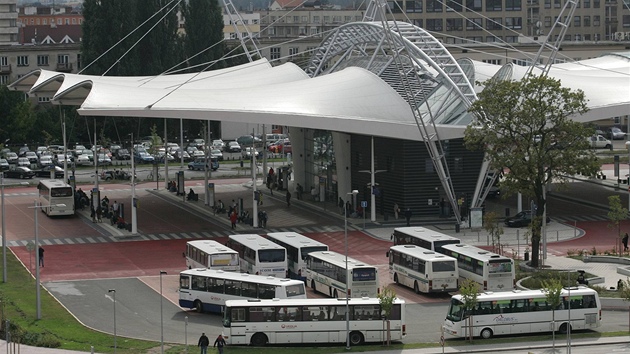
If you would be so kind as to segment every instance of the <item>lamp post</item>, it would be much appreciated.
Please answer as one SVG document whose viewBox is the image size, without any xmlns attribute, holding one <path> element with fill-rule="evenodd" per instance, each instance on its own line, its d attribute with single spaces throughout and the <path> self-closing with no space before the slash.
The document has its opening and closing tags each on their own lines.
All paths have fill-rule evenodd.
<svg viewBox="0 0 630 354">
<path fill-rule="evenodd" d="M 108 291 L 109 293 L 113 293 L 113 302 L 114 306 L 113 310 L 114 330 L 114 353 L 116 353 L 117 349 L 117 340 L 116 321 L 116 290 L 114 289 L 109 289 Z"/>
<path fill-rule="evenodd" d="M 162 275 L 164 275 L 168 273 L 165 271 L 160 271 L 159 276 L 160 274 L 160 316 L 161 336 L 161 353 L 163 354 L 164 352 L 164 341 L 163 322 L 163 308 L 162 304 L 163 300 L 162 291 Z"/>
<path fill-rule="evenodd" d="M 5 214 L 4 186 L 4 172 L 0 172 L 1 196 L 1 204 L 2 222 L 1 226 L 2 238 L 2 243 L 3 265 L 3 283 L 7 283 L 7 273 L 6 252 L 7 246 L 6 237 Z"/>
<path fill-rule="evenodd" d="M 349 314 L 349 293 L 348 295 L 349 286 L 348 288 L 349 279 L 346 279 L 346 290 L 345 288 L 346 296 L 346 332 L 347 330 L 346 337 L 346 349 L 350 351 L 350 337 Z M 348 272 L 348 236 L 347 215 L 347 211 L 344 206 L 344 223 L 345 245 L 345 261 L 346 275 Z M 358 194 L 358 190 L 353 190 L 346 195 L 351 195 L 353 197 Z"/>
<path fill-rule="evenodd" d="M 135 193 L 135 155 L 134 146 L 133 133 L 130 134 L 131 138 L 131 170 L 132 168 L 131 175 L 132 199 L 131 211 L 132 235 L 137 235 L 137 212 L 136 207 L 137 205 Z"/>
</svg>

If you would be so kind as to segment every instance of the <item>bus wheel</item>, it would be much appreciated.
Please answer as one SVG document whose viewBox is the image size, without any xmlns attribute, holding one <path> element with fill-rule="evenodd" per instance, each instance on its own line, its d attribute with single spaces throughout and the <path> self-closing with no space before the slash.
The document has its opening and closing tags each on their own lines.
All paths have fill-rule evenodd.
<svg viewBox="0 0 630 354">
<path fill-rule="evenodd" d="M 364 340 L 364 338 L 361 332 L 355 331 L 354 331 L 350 333 L 350 341 L 351 345 L 359 345 L 363 344 Z"/>
<path fill-rule="evenodd" d="M 567 323 L 563 323 L 559 328 L 559 332 L 563 334 L 566 334 L 567 332 Z"/>
<path fill-rule="evenodd" d="M 480 334 L 480 337 L 484 339 L 490 339 L 493 335 L 492 329 L 486 328 L 482 330 Z"/>
<path fill-rule="evenodd" d="M 251 339 L 251 345 L 254 346 L 261 347 L 259 346 L 264 346 L 268 343 L 268 339 L 266 335 L 262 333 L 257 333 L 253 335 Z"/>
<path fill-rule="evenodd" d="M 312 280 L 311 283 L 311 287 L 315 293 L 317 293 L 316 286 L 316 284 L 314 280 Z"/>
<path fill-rule="evenodd" d="M 417 281 L 415 281 L 414 284 L 414 289 L 415 293 L 419 294 L 420 292 L 419 286 Z"/>
<path fill-rule="evenodd" d="M 197 313 L 202 313 L 203 311 L 203 305 L 201 301 L 199 300 L 195 300 L 194 304 L 194 308 Z"/>
<path fill-rule="evenodd" d="M 396 272 L 394 275 L 394 282 L 397 284 L 399 284 L 398 276 Z"/>
</svg>

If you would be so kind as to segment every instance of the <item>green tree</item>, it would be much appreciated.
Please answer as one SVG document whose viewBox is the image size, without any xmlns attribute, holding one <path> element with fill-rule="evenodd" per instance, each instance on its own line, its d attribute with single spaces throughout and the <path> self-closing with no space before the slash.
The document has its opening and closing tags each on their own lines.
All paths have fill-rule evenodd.
<svg viewBox="0 0 630 354">
<path fill-rule="evenodd" d="M 464 309 L 462 320 L 466 319 L 468 324 L 465 328 L 465 336 L 469 336 L 471 343 L 473 339 L 473 315 L 474 309 L 478 301 L 477 302 L 479 291 L 479 285 L 474 281 L 469 279 L 465 279 L 460 285 L 460 295 L 462 296 L 462 300 Z"/>
<path fill-rule="evenodd" d="M 381 309 L 384 314 L 384 321 L 386 322 L 387 330 L 387 337 L 386 339 L 388 347 L 391 343 L 390 318 L 393 305 L 394 301 L 396 298 L 396 293 L 391 287 L 387 286 L 383 288 L 382 292 L 377 295 Z"/>
<path fill-rule="evenodd" d="M 575 91 L 562 87 L 559 80 L 546 77 L 534 77 L 530 76 L 518 81 L 489 80 L 484 83 L 485 87 L 470 109 L 476 118 L 466 129 L 464 138 L 466 147 L 472 150 L 483 150 L 492 169 L 506 172 L 501 184 L 502 190 L 508 196 L 519 192 L 536 202 L 536 214 L 531 226 L 532 258 L 531 266 L 539 266 L 539 246 L 541 239 L 542 220 L 546 202 L 544 191 L 547 184 L 551 182 L 562 184 L 566 183 L 567 177 L 578 174 L 587 175 L 594 175 L 599 168 L 599 164 L 593 151 L 589 150 L 588 138 L 594 131 L 568 117 L 586 112 L 587 108 L 584 93 L 579 90 Z"/>
<path fill-rule="evenodd" d="M 618 250 L 618 254 L 620 257 L 623 250 L 623 246 L 621 244 L 622 237 L 621 226 L 621 221 L 626 220 L 628 216 L 628 209 L 622 206 L 620 198 L 618 195 L 613 195 L 608 197 L 609 205 L 609 210 L 607 215 L 610 221 L 609 228 L 614 229 L 617 234 L 617 238 L 615 244 L 615 248 L 619 247 Z"/>
<path fill-rule="evenodd" d="M 489 212 L 484 215 L 483 220 L 483 227 L 486 231 L 492 238 L 492 244 L 494 252 L 502 254 L 502 250 L 500 242 L 500 238 L 504 231 L 502 226 L 500 223 L 499 215 L 494 212 Z"/>
<path fill-rule="evenodd" d="M 217 0 L 190 0 L 182 3 L 182 14 L 185 20 L 184 29 L 183 43 L 186 59 L 189 67 L 200 66 L 190 69 L 194 72 L 199 71 L 209 66 L 213 62 L 217 61 L 211 68 L 216 69 L 225 67 L 225 63 L 221 60 L 225 52 L 225 43 L 223 40 L 223 20 L 222 13 Z"/>
<path fill-rule="evenodd" d="M 555 278 L 548 281 L 542 281 L 542 290 L 545 294 L 547 303 L 552 309 L 552 329 L 553 349 L 555 353 L 555 312 L 556 308 L 560 305 L 561 301 L 562 284 L 560 280 Z M 538 306 L 537 302 L 533 306 Z"/>
</svg>

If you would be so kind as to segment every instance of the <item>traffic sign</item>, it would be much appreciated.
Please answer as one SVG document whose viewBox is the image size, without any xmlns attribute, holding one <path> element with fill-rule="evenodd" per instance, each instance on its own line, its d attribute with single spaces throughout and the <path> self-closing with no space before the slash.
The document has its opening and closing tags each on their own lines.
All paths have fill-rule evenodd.
<svg viewBox="0 0 630 354">
<path fill-rule="evenodd" d="M 367 206 L 367 201 L 361 201 L 361 206 L 362 208 L 366 208 Z"/>
</svg>

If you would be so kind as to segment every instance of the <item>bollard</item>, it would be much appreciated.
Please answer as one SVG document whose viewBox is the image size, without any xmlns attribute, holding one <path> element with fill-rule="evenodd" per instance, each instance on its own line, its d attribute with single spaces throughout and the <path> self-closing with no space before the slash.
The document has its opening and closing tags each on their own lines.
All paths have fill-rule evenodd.
<svg viewBox="0 0 630 354">
<path fill-rule="evenodd" d="M 559 231 L 557 231 L 557 241 L 559 241 Z"/>
<path fill-rule="evenodd" d="M 94 354 L 94 346 L 91 346 L 91 351 L 90 349 L 91 354 Z"/>
</svg>

